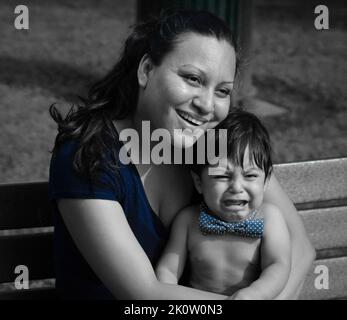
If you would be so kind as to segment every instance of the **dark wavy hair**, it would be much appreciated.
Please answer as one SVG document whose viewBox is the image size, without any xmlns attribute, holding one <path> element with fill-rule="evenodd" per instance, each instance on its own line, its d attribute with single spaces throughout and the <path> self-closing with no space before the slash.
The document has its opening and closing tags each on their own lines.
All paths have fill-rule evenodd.
<svg viewBox="0 0 347 320">
<path fill-rule="evenodd" d="M 77 138 L 78 144 L 73 163 L 74 169 L 80 174 L 95 177 L 103 161 L 106 160 L 106 165 L 111 169 L 117 169 L 117 152 L 119 145 L 118 134 L 111 120 L 123 119 L 134 113 L 137 103 L 139 89 L 137 75 L 138 66 L 143 56 L 147 54 L 155 65 L 160 65 L 164 57 L 174 49 L 180 35 L 191 32 L 227 41 L 236 50 L 236 44 L 233 36 L 228 26 L 218 17 L 208 12 L 183 10 L 172 12 L 164 12 L 157 18 L 153 18 L 147 22 L 135 25 L 131 33 L 126 40 L 123 50 L 118 61 L 111 71 L 103 78 L 90 87 L 87 98 L 80 98 L 80 102 L 77 106 L 73 106 L 64 118 L 53 103 L 50 108 L 50 115 L 58 125 L 58 132 L 53 150 L 53 155 L 64 141 Z"/>
<path fill-rule="evenodd" d="M 218 154 L 218 140 L 219 138 L 218 129 L 226 129 L 227 151 L 226 157 L 235 164 L 243 168 L 244 155 L 247 147 L 249 151 L 249 161 L 264 171 L 266 180 L 271 174 L 273 169 L 272 158 L 272 151 L 270 138 L 267 130 L 256 115 L 240 109 L 234 108 L 223 121 L 222 121 L 213 129 L 217 131 L 214 137 L 217 154 Z M 208 165 L 208 160 L 207 155 L 205 155 L 204 164 L 198 164 L 197 161 L 191 166 L 191 170 L 200 176 L 202 169 Z M 196 153 L 198 152 L 197 143 L 194 147 L 195 159 L 197 159 Z M 207 142 L 207 132 L 204 137 L 205 145 Z"/>
</svg>

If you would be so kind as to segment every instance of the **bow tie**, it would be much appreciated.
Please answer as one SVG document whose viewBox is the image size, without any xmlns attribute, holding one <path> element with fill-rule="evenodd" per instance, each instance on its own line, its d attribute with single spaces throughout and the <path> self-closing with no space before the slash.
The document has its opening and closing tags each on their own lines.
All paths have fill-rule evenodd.
<svg viewBox="0 0 347 320">
<path fill-rule="evenodd" d="M 263 234 L 264 224 L 264 218 L 259 218 L 255 219 L 256 211 L 252 212 L 249 218 L 246 219 L 239 222 L 226 222 L 219 219 L 206 213 L 206 207 L 202 205 L 200 210 L 199 223 L 200 229 L 203 235 L 214 234 L 218 235 L 229 234 L 234 234 L 239 236 L 255 238 L 262 238 Z"/>
</svg>

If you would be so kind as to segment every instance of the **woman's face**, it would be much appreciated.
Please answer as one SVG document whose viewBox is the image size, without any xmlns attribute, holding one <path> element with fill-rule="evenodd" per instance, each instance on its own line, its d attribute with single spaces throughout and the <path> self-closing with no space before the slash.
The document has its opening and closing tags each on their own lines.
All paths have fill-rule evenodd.
<svg viewBox="0 0 347 320">
<path fill-rule="evenodd" d="M 138 72 L 139 84 L 139 99 L 135 118 L 137 122 L 149 119 L 152 130 L 160 128 L 168 130 L 174 146 L 179 147 L 190 147 L 194 142 L 193 136 L 198 137 L 207 129 L 214 127 L 226 117 L 230 107 L 236 63 L 235 51 L 231 45 L 224 40 L 218 40 L 214 37 L 204 36 L 193 33 L 187 33 L 180 36 L 174 50 L 166 55 L 159 66 L 153 65 L 150 59 L 146 56 L 141 61 Z"/>
</svg>

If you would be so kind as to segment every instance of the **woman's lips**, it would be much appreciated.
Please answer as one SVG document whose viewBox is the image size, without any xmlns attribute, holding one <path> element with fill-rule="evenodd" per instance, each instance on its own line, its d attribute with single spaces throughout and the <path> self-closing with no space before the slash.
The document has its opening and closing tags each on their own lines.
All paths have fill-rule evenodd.
<svg viewBox="0 0 347 320">
<path fill-rule="evenodd" d="M 208 120 L 197 115 L 184 111 L 180 110 L 176 110 L 176 112 L 179 116 L 179 117 L 185 121 L 189 124 L 193 126 L 200 126 L 208 122 Z"/>
</svg>

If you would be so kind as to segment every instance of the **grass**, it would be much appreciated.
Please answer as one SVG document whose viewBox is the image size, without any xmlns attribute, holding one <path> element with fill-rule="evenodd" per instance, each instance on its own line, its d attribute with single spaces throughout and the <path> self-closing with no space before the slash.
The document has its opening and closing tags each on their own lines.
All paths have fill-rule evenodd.
<svg viewBox="0 0 347 320">
<path fill-rule="evenodd" d="M 0 183 L 39 180 L 47 180 L 50 154 L 56 132 L 55 125 L 48 115 L 48 107 L 54 101 L 66 106 L 74 102 L 74 94 L 83 94 L 87 85 L 105 73 L 114 63 L 129 26 L 135 19 L 135 1 L 105 0 L 99 1 L 87 0 L 61 1 L 26 1 L 30 14 L 30 29 L 18 31 L 13 26 L 15 2 L 0 0 L 0 129 Z M 337 15 L 329 31 L 318 31 L 313 28 L 313 10 L 292 5 L 289 9 L 282 6 L 267 6 L 263 4 L 256 9 L 254 36 L 254 83 L 258 89 L 258 97 L 284 107 L 289 111 L 285 115 L 264 120 L 271 134 L 275 151 L 275 161 L 279 162 L 347 156 L 347 94 L 346 90 L 347 76 L 347 65 L 345 58 L 347 53 L 346 28 L 342 18 Z"/>
<path fill-rule="evenodd" d="M 346 61 L 347 45 L 345 39 L 347 32 L 347 27 L 345 23 L 346 9 L 344 15 L 340 15 L 343 8 L 342 2 L 334 1 L 330 7 L 331 30 L 323 31 L 317 31 L 313 26 L 313 17 L 311 7 L 304 7 L 302 12 L 295 6 L 290 8 L 280 7 L 269 11 L 267 7 L 258 7 L 255 23 L 257 27 L 255 34 L 254 82 L 258 88 L 258 95 L 264 99 L 278 105 L 284 106 L 288 110 L 287 114 L 280 117 L 266 119 L 265 122 L 270 131 L 275 151 L 275 161 L 280 162 L 347 156 L 347 93 L 346 89 L 347 77 L 347 65 Z"/>
<path fill-rule="evenodd" d="M 1 129 L 0 142 L 0 183 L 11 182 L 43 180 L 48 179 L 48 170 L 51 150 L 56 132 L 56 126 L 49 116 L 48 111 L 49 105 L 55 102 L 68 106 L 73 101 L 76 94 L 84 94 L 86 86 L 106 72 L 114 62 L 128 28 L 134 22 L 135 12 L 135 1 L 115 1 L 81 1 L 50 1 L 45 2 L 27 1 L 29 12 L 29 30 L 16 30 L 13 26 L 13 15 L 15 4 L 0 0 L 0 125 Z"/>
</svg>

